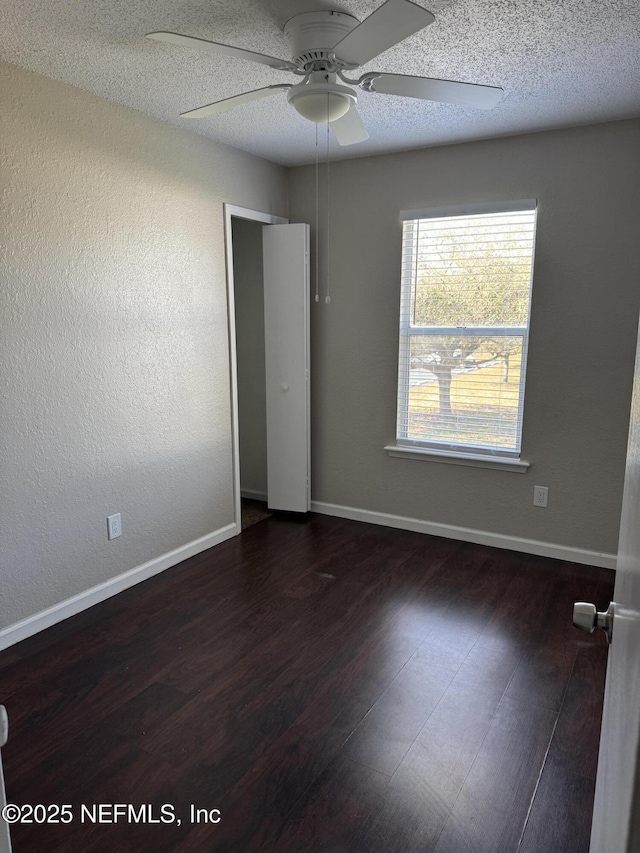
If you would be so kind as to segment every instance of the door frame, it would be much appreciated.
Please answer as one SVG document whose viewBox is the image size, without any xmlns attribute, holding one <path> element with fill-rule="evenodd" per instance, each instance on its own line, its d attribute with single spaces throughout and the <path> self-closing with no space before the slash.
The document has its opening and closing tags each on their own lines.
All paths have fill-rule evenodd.
<svg viewBox="0 0 640 853">
<path fill-rule="evenodd" d="M 235 536 L 241 532 L 241 499 L 240 476 L 238 389 L 237 366 L 237 358 L 234 273 L 233 258 L 232 217 L 258 222 L 264 225 L 289 224 L 289 219 L 271 214 L 224 203 L 223 206 L 226 266 L 227 274 L 227 296 L 231 406 L 232 463 L 233 475 L 233 494 Z"/>
</svg>

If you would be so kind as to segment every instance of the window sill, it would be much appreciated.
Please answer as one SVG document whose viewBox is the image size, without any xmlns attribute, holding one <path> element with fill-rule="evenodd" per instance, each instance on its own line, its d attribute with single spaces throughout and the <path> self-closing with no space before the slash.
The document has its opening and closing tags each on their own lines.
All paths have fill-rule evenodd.
<svg viewBox="0 0 640 853">
<path fill-rule="evenodd" d="M 504 457 L 497 457 L 471 454 L 447 452 L 406 446 L 391 445 L 384 448 L 389 456 L 410 459 L 493 469 L 525 474 L 530 466 L 530 463 L 519 459 Z"/>
</svg>

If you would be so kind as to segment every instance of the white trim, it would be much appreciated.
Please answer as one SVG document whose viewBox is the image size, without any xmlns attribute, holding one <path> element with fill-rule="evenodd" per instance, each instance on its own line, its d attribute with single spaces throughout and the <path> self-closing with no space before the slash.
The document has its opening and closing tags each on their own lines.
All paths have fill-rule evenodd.
<svg viewBox="0 0 640 853">
<path fill-rule="evenodd" d="M 519 456 L 522 438 L 524 395 L 529 335 L 537 218 L 537 203 L 535 199 L 500 202 L 485 202 L 401 212 L 402 232 L 401 294 L 399 338 L 397 413 L 396 443 L 404 445 L 408 439 L 411 420 L 410 391 L 411 357 L 413 338 L 434 337 L 454 335 L 485 337 L 506 336 L 521 340 L 521 365 L 518 389 L 517 425 L 515 454 L 503 454 Z M 420 223 L 431 223 L 447 222 L 457 218 L 474 219 L 479 226 L 485 217 L 498 213 L 516 215 L 525 214 L 532 227 L 531 262 L 526 326 L 448 326 L 414 325 L 416 318 L 412 316 L 418 281 L 418 259 L 421 255 L 420 240 Z M 477 455 L 478 448 L 468 441 L 464 441 L 462 435 L 452 435 L 450 442 L 430 441 L 429 428 L 425 423 L 421 439 L 436 451 L 444 444 L 454 453 Z M 500 432 L 500 420 L 487 416 L 486 424 L 497 439 Z M 505 355 L 505 364 L 508 373 L 509 360 Z M 457 421 L 454 427 L 456 432 L 460 425 Z M 450 369 L 449 386 L 452 378 Z M 442 395 L 442 385 L 438 384 Z"/>
<path fill-rule="evenodd" d="M 400 221 L 419 219 L 440 218 L 460 216 L 469 216 L 487 214 L 496 214 L 512 212 L 537 210 L 537 199 L 523 199 L 521 200 L 514 200 L 472 203 L 400 211 Z"/>
<path fill-rule="evenodd" d="M 315 501 L 311 502 L 312 511 L 322 514 L 370 523 L 484 545 L 611 569 L 616 569 L 617 555 L 571 547 L 458 526 L 439 523 L 368 510 Z"/>
<path fill-rule="evenodd" d="M 266 492 L 251 489 L 247 489 L 241 488 L 241 497 L 249 499 L 267 502 L 268 496 Z"/>
<path fill-rule="evenodd" d="M 495 469 L 525 474 L 530 466 L 529 462 L 515 458 L 501 457 L 486 455 L 440 451 L 433 449 L 424 449 L 416 447 L 393 445 L 383 447 L 389 456 L 409 459 Z"/>
<path fill-rule="evenodd" d="M 225 214 L 225 223 L 227 218 L 235 217 L 258 222 L 265 224 L 288 224 L 290 220 L 279 216 L 234 205 L 223 203 Z"/>
<path fill-rule="evenodd" d="M 239 534 L 241 527 L 241 495 L 240 472 L 238 406 L 237 363 L 234 275 L 232 235 L 232 216 L 265 224 L 288 224 L 289 220 L 278 216 L 233 205 L 224 202 L 223 206 L 227 285 L 227 302 L 229 341 L 229 359 L 231 402 L 232 462 L 234 497 L 234 515 Z"/>
<path fill-rule="evenodd" d="M 239 525 L 234 522 L 213 532 L 149 561 L 80 593 L 0 631 L 0 651 L 53 625 L 119 593 L 171 567 L 240 533 Z"/>
</svg>

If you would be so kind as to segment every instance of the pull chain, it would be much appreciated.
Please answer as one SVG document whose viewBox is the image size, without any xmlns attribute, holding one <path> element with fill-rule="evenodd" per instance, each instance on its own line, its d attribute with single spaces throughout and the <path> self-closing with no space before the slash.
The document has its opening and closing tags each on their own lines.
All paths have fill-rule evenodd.
<svg viewBox="0 0 640 853">
<path fill-rule="evenodd" d="M 326 239 L 326 290 L 325 303 L 329 305 L 331 301 L 330 290 L 329 254 L 330 218 L 330 182 L 329 151 L 330 143 L 329 110 L 329 93 L 327 93 L 327 113 L 326 136 Z"/>
<path fill-rule="evenodd" d="M 318 130 L 318 125 L 316 122 L 315 127 L 315 303 L 319 302 L 319 153 Z"/>
</svg>

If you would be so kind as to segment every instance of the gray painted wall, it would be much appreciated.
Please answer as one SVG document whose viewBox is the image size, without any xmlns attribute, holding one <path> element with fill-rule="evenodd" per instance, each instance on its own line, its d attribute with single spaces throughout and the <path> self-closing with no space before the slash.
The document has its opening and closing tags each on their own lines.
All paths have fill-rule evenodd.
<svg viewBox="0 0 640 853">
<path fill-rule="evenodd" d="M 313 496 L 315 500 L 609 553 L 617 548 L 639 301 L 640 245 L 640 127 L 636 120 L 338 162 L 331 164 L 331 305 L 312 303 L 312 364 Z M 527 475 L 388 457 L 383 448 L 395 435 L 401 232 L 399 210 L 461 203 L 534 197 L 539 200 L 539 211 L 522 456 L 532 463 Z M 314 168 L 300 167 L 290 172 L 290 221 L 314 221 Z M 548 509 L 532 507 L 533 484 L 550 486 Z"/>
<path fill-rule="evenodd" d="M 0 216 L 3 258 L 0 314 L 2 407 L 0 412 L 1 600 L 0 627 L 7 626 L 230 523 L 233 519 L 229 361 L 223 218 L 223 202 L 287 216 L 285 169 L 181 130 L 61 83 L 0 63 L 1 152 L 3 201 Z M 122 512 L 123 538 L 107 542 L 106 515 Z"/>
<path fill-rule="evenodd" d="M 241 490 L 267 494 L 266 401 L 265 358 L 264 296 L 262 252 L 262 224 L 233 217 L 232 222 L 238 381 L 239 446 Z"/>
</svg>

